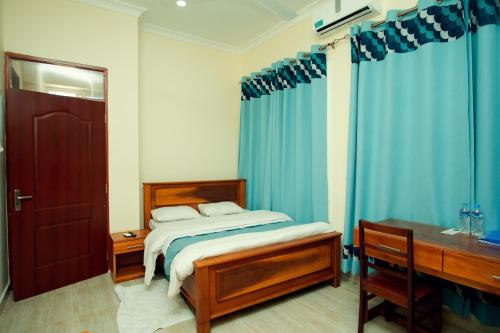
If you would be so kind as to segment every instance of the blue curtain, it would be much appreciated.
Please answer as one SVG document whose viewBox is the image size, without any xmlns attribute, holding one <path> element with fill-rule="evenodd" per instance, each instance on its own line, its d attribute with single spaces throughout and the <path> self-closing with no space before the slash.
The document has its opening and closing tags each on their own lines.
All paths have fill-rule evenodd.
<svg viewBox="0 0 500 333">
<path fill-rule="evenodd" d="M 480 203 L 485 216 L 485 231 L 500 229 L 500 0 L 476 0 L 469 3 L 471 28 L 468 34 L 471 44 L 470 58 L 472 71 L 473 103 L 474 153 L 475 202 Z"/>
<path fill-rule="evenodd" d="M 328 214 L 327 171 L 327 135 L 326 54 L 315 45 L 310 53 L 299 53 L 297 59 L 289 59 L 276 62 L 272 66 L 242 79 L 239 161 L 239 177 L 247 179 L 247 205 L 249 209 L 264 209 L 285 212 L 297 221 L 305 223 L 322 220 L 327 222 Z"/>
<path fill-rule="evenodd" d="M 472 153 L 474 165 L 473 179 L 474 183 L 474 202 L 480 203 L 485 217 L 485 231 L 500 229 L 500 0 L 467 0 L 470 28 L 467 35 L 470 44 L 469 53 L 469 60 L 471 76 L 472 98 L 471 109 L 473 113 L 471 120 L 474 142 Z M 470 312 L 476 315 L 482 322 L 493 325 L 500 326 L 500 298 L 484 293 L 477 292 L 473 290 L 466 290 L 466 301 L 462 308 L 465 316 Z"/>
<path fill-rule="evenodd" d="M 372 21 L 351 28 L 352 61 L 352 74 L 346 214 L 344 238 L 343 271 L 357 273 L 356 249 L 352 247 L 354 227 L 361 218 L 375 221 L 391 218 L 419 221 L 446 227 L 456 227 L 458 211 L 463 203 L 480 202 L 485 214 L 485 229 L 491 230 L 500 228 L 499 128 L 499 63 L 500 59 L 499 0 L 442 0 L 419 0 L 417 12 L 402 19 L 398 18 L 398 11 L 389 11 L 384 25 L 372 29 Z M 472 310 L 483 322 L 494 323 L 500 319 L 486 312 L 500 309 L 485 305 L 484 298 L 476 303 L 461 290 L 454 303 L 466 315 Z M 473 310 L 480 303 L 481 311 Z"/>
</svg>

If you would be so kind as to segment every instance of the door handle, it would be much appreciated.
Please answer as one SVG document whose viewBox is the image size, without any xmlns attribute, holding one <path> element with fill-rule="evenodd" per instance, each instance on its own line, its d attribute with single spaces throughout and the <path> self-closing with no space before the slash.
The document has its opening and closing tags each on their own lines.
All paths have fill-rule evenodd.
<svg viewBox="0 0 500 333">
<path fill-rule="evenodd" d="M 21 192 L 19 189 L 15 189 L 14 191 L 15 205 L 15 211 L 21 211 L 22 205 L 21 206 L 21 201 L 24 200 L 32 199 L 32 196 L 21 196 Z"/>
</svg>

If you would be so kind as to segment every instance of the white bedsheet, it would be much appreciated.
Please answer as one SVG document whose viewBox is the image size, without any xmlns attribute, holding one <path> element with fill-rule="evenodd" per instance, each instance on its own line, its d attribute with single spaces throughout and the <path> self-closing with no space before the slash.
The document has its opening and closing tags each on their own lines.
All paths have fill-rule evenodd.
<svg viewBox="0 0 500 333">
<path fill-rule="evenodd" d="M 175 222 L 167 222 L 163 223 L 150 232 L 146 238 L 144 243 L 145 247 L 144 256 L 145 276 L 144 281 L 148 286 L 154 274 L 156 260 L 159 254 L 164 252 L 175 239 L 182 237 L 193 236 L 220 231 L 243 228 L 249 226 L 261 225 L 285 221 L 292 221 L 288 215 L 282 213 L 259 210 L 260 211 L 248 211 L 238 214 L 210 217 L 203 217 L 191 220 L 186 220 Z"/>
<path fill-rule="evenodd" d="M 168 297 L 173 297 L 179 293 L 184 279 L 194 272 L 194 261 L 208 257 L 214 256 L 261 246 L 279 243 L 304 238 L 306 237 L 334 231 L 333 226 L 325 222 L 317 222 L 263 232 L 242 234 L 216 239 L 209 240 L 200 242 L 187 246 L 178 253 L 174 258 L 171 265 L 170 276 L 170 282 L 168 292 Z"/>
</svg>

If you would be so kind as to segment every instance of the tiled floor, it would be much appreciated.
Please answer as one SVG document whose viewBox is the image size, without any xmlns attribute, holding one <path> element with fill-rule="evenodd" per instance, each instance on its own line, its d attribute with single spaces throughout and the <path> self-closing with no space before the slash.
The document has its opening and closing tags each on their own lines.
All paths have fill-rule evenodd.
<svg viewBox="0 0 500 333">
<path fill-rule="evenodd" d="M 80 332 L 87 330 L 91 333 L 110 333 L 117 332 L 116 313 L 119 304 L 110 278 L 107 274 L 18 302 L 14 302 L 10 293 L 0 314 L 0 333 L 23 332 Z M 229 316 L 214 322 L 212 329 L 213 333 L 234 332 L 270 332 L 274 333 L 341 332 L 351 333 L 357 331 L 358 295 L 357 283 L 353 280 L 344 280 L 340 288 L 333 288 L 327 285 L 318 286 Z M 445 310 L 444 315 L 444 332 L 455 333 L 498 333 L 500 330 L 480 325 L 473 319 L 466 321 Z M 366 324 L 365 329 L 366 333 L 385 332 L 405 332 L 402 328 L 392 323 L 387 323 L 380 317 Z M 195 320 L 183 323 L 162 331 L 164 333 L 195 333 Z M 124 283 L 126 285 L 141 283 L 140 279 Z"/>
</svg>

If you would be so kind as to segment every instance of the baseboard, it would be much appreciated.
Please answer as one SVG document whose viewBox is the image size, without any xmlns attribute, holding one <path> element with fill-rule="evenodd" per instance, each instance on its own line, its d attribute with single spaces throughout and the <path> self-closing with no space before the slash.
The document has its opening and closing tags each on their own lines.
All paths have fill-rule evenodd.
<svg viewBox="0 0 500 333">
<path fill-rule="evenodd" d="M 0 297 L 0 307 L 1 309 L 4 301 L 4 299 L 10 286 L 10 281 L 7 281 L 7 283 Z"/>
</svg>

